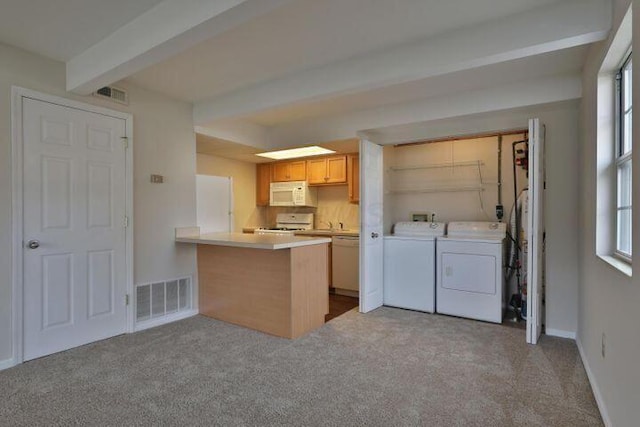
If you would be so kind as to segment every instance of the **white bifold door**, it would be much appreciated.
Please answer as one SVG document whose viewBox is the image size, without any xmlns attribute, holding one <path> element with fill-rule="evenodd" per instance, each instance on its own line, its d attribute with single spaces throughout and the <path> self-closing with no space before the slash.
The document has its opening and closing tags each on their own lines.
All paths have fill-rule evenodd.
<svg viewBox="0 0 640 427">
<path fill-rule="evenodd" d="M 125 120 L 23 97 L 23 240 L 23 360 L 28 360 L 126 332 L 127 318 L 125 302 L 127 288 L 126 257 L 126 167 Z"/>
<path fill-rule="evenodd" d="M 360 311 L 365 313 L 382 306 L 383 302 L 383 224 L 383 151 L 381 146 L 365 140 L 360 140 L 360 181 L 361 185 L 360 202 L 360 216 L 361 220 L 360 235 Z"/>
<path fill-rule="evenodd" d="M 544 155 L 545 129 L 538 119 L 530 119 L 529 124 L 529 196 L 527 216 L 528 225 L 526 238 L 528 247 L 527 254 L 527 311 L 528 315 L 527 324 L 527 343 L 536 344 L 542 332 L 543 303 L 545 258 L 544 247 L 545 228 L 544 211 L 545 176 Z"/>
</svg>

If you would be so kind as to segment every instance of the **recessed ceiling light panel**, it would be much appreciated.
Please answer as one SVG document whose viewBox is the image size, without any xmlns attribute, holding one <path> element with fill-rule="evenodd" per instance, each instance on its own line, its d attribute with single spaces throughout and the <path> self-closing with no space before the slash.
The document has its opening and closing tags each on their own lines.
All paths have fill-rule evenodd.
<svg viewBox="0 0 640 427">
<path fill-rule="evenodd" d="M 259 156 L 277 160 L 305 157 L 312 156 L 335 153 L 335 151 L 327 149 L 322 147 L 316 146 L 310 146 L 298 148 L 274 151 L 270 152 L 258 153 L 255 155 Z"/>
</svg>

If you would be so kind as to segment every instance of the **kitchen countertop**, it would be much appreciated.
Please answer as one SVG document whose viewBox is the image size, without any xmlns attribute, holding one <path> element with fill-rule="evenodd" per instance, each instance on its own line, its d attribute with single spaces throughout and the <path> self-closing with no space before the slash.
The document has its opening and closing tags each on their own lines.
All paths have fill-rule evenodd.
<svg viewBox="0 0 640 427">
<path fill-rule="evenodd" d="M 331 238 L 319 237 L 311 237 L 265 234 L 266 235 L 241 233 L 211 233 L 199 235 L 196 234 L 176 237 L 176 242 L 201 244 L 223 246 L 273 250 L 294 248 L 297 247 L 327 243 L 331 242 Z"/>
<path fill-rule="evenodd" d="M 294 235 L 299 236 L 342 236 L 359 237 L 359 230 L 350 230 L 328 229 L 311 229 L 313 230 L 296 231 Z"/>
</svg>

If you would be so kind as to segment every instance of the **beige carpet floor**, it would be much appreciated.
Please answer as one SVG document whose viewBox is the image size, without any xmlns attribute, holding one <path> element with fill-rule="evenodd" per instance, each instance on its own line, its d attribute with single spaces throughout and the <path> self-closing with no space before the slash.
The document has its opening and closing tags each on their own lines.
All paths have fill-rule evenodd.
<svg viewBox="0 0 640 427">
<path fill-rule="evenodd" d="M 574 341 L 544 337 L 538 346 L 526 345 L 523 330 L 468 320 L 383 307 L 365 316 L 352 310 L 304 338 L 292 342 L 199 316 L 131 335 L 121 336 L 22 364 L 0 373 L 0 425 L 199 425 L 246 426 L 592 426 L 603 425 Z"/>
</svg>

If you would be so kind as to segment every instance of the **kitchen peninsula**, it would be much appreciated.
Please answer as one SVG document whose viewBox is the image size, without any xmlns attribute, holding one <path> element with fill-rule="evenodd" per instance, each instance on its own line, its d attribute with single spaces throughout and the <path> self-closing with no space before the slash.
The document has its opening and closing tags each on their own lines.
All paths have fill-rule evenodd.
<svg viewBox="0 0 640 427">
<path fill-rule="evenodd" d="M 323 325 L 328 309 L 328 280 L 327 267 L 329 238 L 229 233 L 198 234 L 197 228 L 176 229 L 176 242 L 197 244 L 197 257 L 199 281 L 199 312 L 203 315 L 285 338 L 297 338 Z"/>
</svg>

